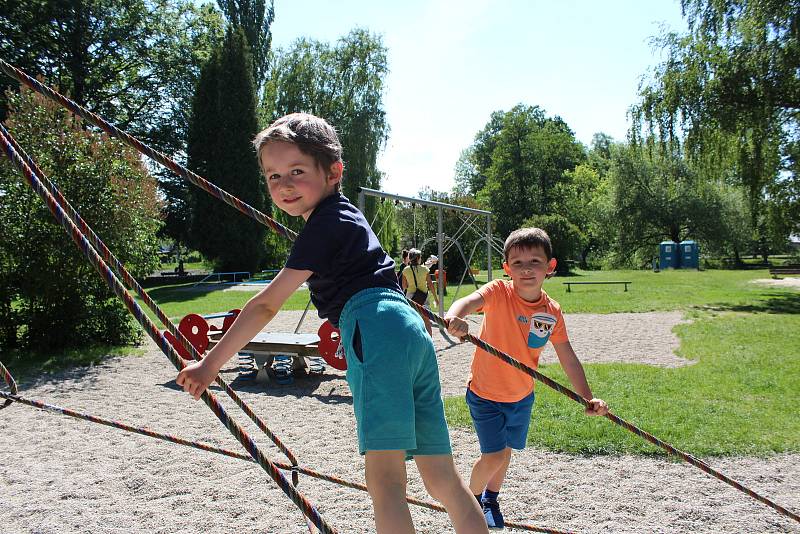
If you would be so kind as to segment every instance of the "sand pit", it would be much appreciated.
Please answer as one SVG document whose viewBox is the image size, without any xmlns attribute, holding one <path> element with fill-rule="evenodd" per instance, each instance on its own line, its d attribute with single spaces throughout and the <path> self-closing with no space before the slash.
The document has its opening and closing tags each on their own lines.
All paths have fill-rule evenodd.
<svg viewBox="0 0 800 534">
<path fill-rule="evenodd" d="M 800 290 L 800 277 L 786 277 L 774 279 L 775 278 L 759 279 L 754 280 L 751 282 L 755 283 L 785 288 L 788 288 Z"/>
<path fill-rule="evenodd" d="M 5 534 L 58 532 L 129 533 L 205 532 L 210 533 L 307 533 L 299 512 L 259 466 L 22 406 L 12 406 L 0 412 L 0 523 Z M 799 532 L 799 525 L 689 465 L 655 458 L 605 456 L 579 457 L 528 449 L 516 454 L 502 498 L 507 519 L 574 532 Z M 174 385 L 175 372 L 168 360 L 148 341 L 143 357 L 112 358 L 95 367 L 78 369 L 20 384 L 20 393 L 28 397 L 171 434 L 240 451 L 237 443 L 202 402 L 193 402 Z M 236 380 L 238 370 L 230 365 L 222 374 L 294 453 L 305 467 L 363 483 L 363 460 L 357 455 L 350 393 L 342 372 L 328 370 L 322 376 L 299 379 L 287 386 L 254 384 Z M 585 362 L 622 361 L 674 366 L 690 364 L 671 353 L 678 343 L 670 329 L 681 320 L 679 313 L 569 315 L 566 320 L 577 351 Z M 781 455 L 763 459 L 746 458 L 708 459 L 710 465 L 794 511 L 800 510 L 800 455 Z M 371 505 L 365 493 L 302 476 L 300 489 L 340 532 L 373 532 Z M 435 333 L 445 395 L 461 395 L 472 351 L 471 345 L 451 346 Z M 460 473 L 466 475 L 479 449 L 471 431 L 453 430 L 451 436 Z M 427 533 L 451 532 L 445 514 L 412 506 L 417 531 Z M 271 459 L 285 462 L 285 457 L 250 423 L 245 426 Z M 292 332 L 301 312 L 281 312 L 271 329 Z M 427 499 L 413 463 L 409 463 L 409 493 Z M 228 411 L 244 424 L 248 420 L 226 399 Z M 313 332 L 319 323 L 315 316 L 300 331 Z"/>
</svg>

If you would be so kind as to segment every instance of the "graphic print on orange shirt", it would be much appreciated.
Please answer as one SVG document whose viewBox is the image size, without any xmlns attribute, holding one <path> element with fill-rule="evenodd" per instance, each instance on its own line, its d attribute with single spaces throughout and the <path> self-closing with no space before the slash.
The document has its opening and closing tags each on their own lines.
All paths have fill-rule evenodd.
<svg viewBox="0 0 800 534">
<path fill-rule="evenodd" d="M 546 313 L 536 313 L 531 317 L 531 321 L 527 344 L 531 348 L 542 348 L 547 342 L 553 329 L 557 322 L 556 316 Z"/>
</svg>

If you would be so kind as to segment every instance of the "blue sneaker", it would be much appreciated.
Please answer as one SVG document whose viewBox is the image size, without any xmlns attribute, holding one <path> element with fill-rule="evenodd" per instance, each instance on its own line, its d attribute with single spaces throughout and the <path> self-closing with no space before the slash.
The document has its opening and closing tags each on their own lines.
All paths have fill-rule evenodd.
<svg viewBox="0 0 800 534">
<path fill-rule="evenodd" d="M 494 499 L 488 499 L 484 498 L 482 501 L 482 508 L 489 530 L 500 530 L 504 529 L 504 521 L 503 516 L 500 510 L 499 503 Z"/>
</svg>

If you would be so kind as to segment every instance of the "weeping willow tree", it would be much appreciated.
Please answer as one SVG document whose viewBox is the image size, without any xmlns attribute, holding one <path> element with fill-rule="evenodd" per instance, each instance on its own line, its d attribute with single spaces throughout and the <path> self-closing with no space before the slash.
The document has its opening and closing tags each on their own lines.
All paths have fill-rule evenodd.
<svg viewBox="0 0 800 534">
<path fill-rule="evenodd" d="M 336 128 L 342 144 L 345 163 L 345 178 L 342 182 L 343 193 L 352 201 L 356 200 L 359 186 L 380 189 L 382 174 L 377 167 L 377 158 L 388 137 L 389 129 L 383 105 L 385 78 L 388 73 L 387 50 L 380 37 L 361 29 L 356 29 L 332 44 L 301 38 L 284 50 L 276 50 L 271 65 L 271 71 L 261 106 L 262 119 L 267 123 L 290 112 L 308 112 L 324 118 Z M 375 200 L 369 197 L 365 211 L 369 221 L 375 216 Z"/>
<path fill-rule="evenodd" d="M 655 41 L 667 53 L 667 59 L 655 69 L 651 80 L 642 85 L 639 103 L 632 108 L 633 127 L 631 131 L 633 142 L 657 142 L 680 146 L 693 163 L 743 187 L 747 194 L 751 216 L 751 224 L 760 251 L 765 257 L 771 245 L 800 225 L 798 209 L 797 161 L 800 151 L 800 0 L 776 1 L 734 0 L 682 0 L 682 7 L 690 29 L 686 34 L 668 33 Z"/>
</svg>

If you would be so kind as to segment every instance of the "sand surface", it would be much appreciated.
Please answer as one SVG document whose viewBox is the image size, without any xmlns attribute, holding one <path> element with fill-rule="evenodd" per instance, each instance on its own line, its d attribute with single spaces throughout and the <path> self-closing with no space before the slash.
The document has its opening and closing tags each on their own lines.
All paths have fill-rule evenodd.
<svg viewBox="0 0 800 534">
<path fill-rule="evenodd" d="M 15 404 L 0 412 L 0 530 L 4 533 L 162 533 L 183 532 L 236 533 L 308 533 L 300 513 L 260 466 Z M 515 455 L 501 499 L 507 519 L 566 531 L 598 533 L 603 532 L 800 532 L 800 525 L 689 465 L 656 458 L 606 456 L 580 457 L 528 449 Z M 236 441 L 202 402 L 195 402 L 175 387 L 175 369 L 149 340 L 141 357 L 114 357 L 97 366 L 40 377 L 20 385 L 21 395 L 80 411 L 240 451 Z M 350 393 L 342 372 L 327 370 L 324 374 L 295 380 L 291 385 L 263 384 L 237 380 L 238 368 L 231 364 L 222 374 L 308 469 L 363 483 L 363 459 L 356 454 L 355 426 Z M 573 344 L 584 362 L 624 361 L 669 367 L 691 364 L 672 353 L 678 343 L 670 328 L 681 321 L 680 313 L 649 313 L 645 314 L 568 315 L 566 319 Z M 764 459 L 746 458 L 708 459 L 709 465 L 794 511 L 800 511 L 800 455 L 780 455 Z M 339 532 L 374 532 L 371 507 L 368 494 L 302 475 L 300 489 Z M 444 395 L 462 395 L 473 346 L 451 344 L 435 333 Z M 472 431 L 451 430 L 455 461 L 465 477 L 479 451 Z M 428 533 L 451 532 L 446 514 L 412 506 L 417 531 Z M 225 397 L 226 410 L 245 426 L 271 460 L 286 462 L 284 455 Z M 293 332 L 301 312 L 282 312 L 271 326 L 271 331 Z M 409 494 L 427 499 L 413 461 L 409 467 Z M 302 332 L 315 332 L 319 322 L 314 316 L 303 325 Z M 554 361 L 554 354 L 548 350 L 542 361 Z"/>
</svg>

